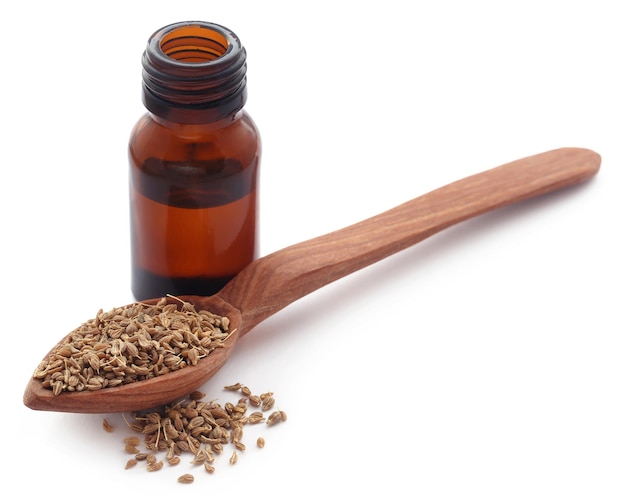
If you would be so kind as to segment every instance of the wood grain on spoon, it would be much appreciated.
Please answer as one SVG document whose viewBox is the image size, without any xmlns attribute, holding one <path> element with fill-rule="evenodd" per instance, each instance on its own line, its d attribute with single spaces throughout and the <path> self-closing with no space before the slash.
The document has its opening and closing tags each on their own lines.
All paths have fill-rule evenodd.
<svg viewBox="0 0 626 497">
<path fill-rule="evenodd" d="M 158 406 L 180 398 L 198 388 L 219 370 L 232 352 L 238 339 L 262 321 L 298 299 L 332 282 L 413 245 L 450 226 L 498 208 L 584 182 L 596 174 L 601 164 L 600 156 L 591 150 L 579 148 L 562 148 L 518 160 L 457 181 L 409 201 L 376 216 L 342 229 L 286 248 L 254 261 L 218 293 L 210 297 L 186 296 L 180 297 L 193 303 L 198 310 L 204 309 L 229 317 L 232 329 L 238 329 L 227 341 L 224 348 L 214 351 L 195 365 L 155 378 L 126 385 L 85 392 L 67 392 L 56 396 L 38 380 L 30 379 L 24 394 L 24 404 L 33 409 L 70 412 L 96 413 L 136 411 Z"/>
</svg>

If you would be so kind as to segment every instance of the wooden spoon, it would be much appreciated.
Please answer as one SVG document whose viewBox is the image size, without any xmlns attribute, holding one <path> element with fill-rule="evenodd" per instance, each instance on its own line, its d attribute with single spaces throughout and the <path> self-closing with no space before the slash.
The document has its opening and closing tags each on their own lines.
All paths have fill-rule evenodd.
<svg viewBox="0 0 626 497">
<path fill-rule="evenodd" d="M 155 407 L 181 398 L 199 387 L 215 374 L 230 356 L 237 341 L 259 323 L 296 300 L 334 281 L 402 250 L 450 226 L 503 206 L 580 183 L 592 177 L 599 169 L 601 160 L 599 155 L 590 150 L 578 148 L 563 148 L 524 158 L 455 182 L 407 202 L 376 216 L 340 230 L 286 248 L 254 261 L 219 292 L 211 297 L 185 296 L 180 298 L 193 303 L 197 310 L 206 309 L 230 319 L 231 329 L 235 329 L 223 348 L 215 350 L 192 366 L 151 379 L 95 391 L 65 392 L 56 396 L 38 380 L 30 379 L 24 394 L 24 404 L 32 409 L 84 413 L 129 412 Z"/>
</svg>

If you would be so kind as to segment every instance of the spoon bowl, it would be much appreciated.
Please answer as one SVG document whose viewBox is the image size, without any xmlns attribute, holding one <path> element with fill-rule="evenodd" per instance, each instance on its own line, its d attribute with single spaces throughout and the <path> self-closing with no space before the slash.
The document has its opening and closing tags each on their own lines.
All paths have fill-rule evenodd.
<svg viewBox="0 0 626 497">
<path fill-rule="evenodd" d="M 196 307 L 229 318 L 231 334 L 222 347 L 213 351 L 198 363 L 158 377 L 94 391 L 66 392 L 56 395 L 39 380 L 31 378 L 25 390 L 23 401 L 31 409 L 66 412 L 97 413 L 137 411 L 162 405 L 181 398 L 200 387 L 225 364 L 239 339 L 259 323 L 293 302 L 332 282 L 413 245 L 449 227 L 492 210 L 578 184 L 590 179 L 599 171 L 601 159 L 597 153 L 584 148 L 562 148 L 524 158 L 465 178 L 430 192 L 373 217 L 342 229 L 283 249 L 256 260 L 243 270 L 215 295 L 209 297 L 193 296 L 178 296 Z M 156 303 L 157 298 L 145 303 Z"/>
<path fill-rule="evenodd" d="M 56 396 L 51 389 L 44 387 L 43 382 L 32 377 L 28 383 L 24 396 L 25 405 L 36 410 L 84 413 L 130 412 L 157 407 L 181 398 L 200 387 L 222 367 L 232 352 L 238 339 L 242 334 L 242 317 L 240 312 L 217 296 L 183 296 L 178 299 L 192 304 L 197 311 L 206 310 L 229 319 L 229 329 L 233 331 L 220 347 L 210 352 L 210 360 L 200 359 L 197 364 L 146 380 L 100 390 L 85 390 L 77 392 L 66 392 Z M 180 306 L 180 300 L 167 297 L 168 302 Z M 160 299 L 150 299 L 143 302 L 149 305 L 157 303 Z M 68 338 L 64 337 L 48 354 Z"/>
</svg>

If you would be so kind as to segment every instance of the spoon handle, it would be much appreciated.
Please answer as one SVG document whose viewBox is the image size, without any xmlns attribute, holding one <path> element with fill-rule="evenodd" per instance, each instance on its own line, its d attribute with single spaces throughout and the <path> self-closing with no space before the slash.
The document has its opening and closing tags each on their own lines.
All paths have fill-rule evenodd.
<svg viewBox="0 0 626 497">
<path fill-rule="evenodd" d="M 241 311 L 243 320 L 241 334 L 246 333 L 257 324 L 298 299 L 334 281 L 402 250 L 452 225 L 498 208 L 580 183 L 592 177 L 600 168 L 601 157 L 591 150 L 578 148 L 562 148 L 521 159 L 465 178 L 435 190 L 368 219 L 342 229 L 286 248 L 256 260 L 233 279 L 218 295 Z"/>
</svg>

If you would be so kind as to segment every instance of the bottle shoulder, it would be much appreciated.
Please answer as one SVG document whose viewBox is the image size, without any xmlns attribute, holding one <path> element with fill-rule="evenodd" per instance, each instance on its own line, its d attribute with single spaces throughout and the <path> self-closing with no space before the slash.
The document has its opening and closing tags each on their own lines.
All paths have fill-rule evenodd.
<svg viewBox="0 0 626 497">
<path fill-rule="evenodd" d="M 195 160 L 217 160 L 225 158 L 235 159 L 243 164 L 258 160 L 261 150 L 261 141 L 258 128 L 247 112 L 243 111 L 231 120 L 204 124 L 180 124 L 164 122 L 147 113 L 138 120 L 131 133 L 129 141 L 129 153 L 133 162 L 141 163 L 150 158 L 160 158 L 179 161 L 193 158 Z"/>
</svg>

